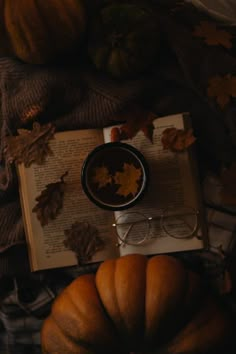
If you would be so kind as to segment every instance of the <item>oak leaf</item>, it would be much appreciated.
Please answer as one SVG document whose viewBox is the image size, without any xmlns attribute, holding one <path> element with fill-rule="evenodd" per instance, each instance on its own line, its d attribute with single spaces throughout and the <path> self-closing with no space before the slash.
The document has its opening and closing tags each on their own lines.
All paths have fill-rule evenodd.
<svg viewBox="0 0 236 354">
<path fill-rule="evenodd" d="M 56 218 L 63 206 L 63 200 L 65 188 L 65 184 L 64 177 L 69 173 L 67 172 L 61 176 L 60 181 L 48 184 L 38 197 L 37 195 L 36 199 L 35 199 L 37 203 L 32 210 L 32 212 L 36 213 L 37 218 L 40 222 L 41 226 L 44 226 L 48 224 L 50 220 L 52 220 Z"/>
<path fill-rule="evenodd" d="M 127 114 L 123 117 L 126 117 L 126 122 L 122 125 L 119 127 L 113 127 L 111 131 L 111 140 L 112 142 L 131 139 L 134 138 L 139 131 L 142 131 L 147 138 L 152 142 L 153 140 L 153 134 L 154 128 L 153 121 L 156 117 L 156 115 L 151 112 L 145 111 L 141 109 L 136 108 L 135 110 L 131 111 L 127 116 Z"/>
<path fill-rule="evenodd" d="M 185 150 L 194 143 L 196 139 L 193 135 L 193 130 L 191 129 L 185 130 L 173 128 L 167 128 L 163 131 L 161 140 L 163 147 L 163 149 L 168 149 L 174 152 L 181 152 Z"/>
<path fill-rule="evenodd" d="M 234 206 L 236 206 L 236 162 L 233 162 L 229 168 L 224 168 L 221 172 L 220 179 L 221 185 L 222 183 L 221 196 L 221 201 L 223 205 Z"/>
<path fill-rule="evenodd" d="M 202 37 L 208 45 L 221 45 L 226 48 L 228 49 L 232 48 L 232 38 L 233 38 L 232 34 L 228 32 L 225 30 L 221 30 L 216 27 L 216 25 L 207 21 L 202 21 L 201 20 L 200 25 L 195 26 L 194 30 L 193 35 L 197 37 Z"/>
<path fill-rule="evenodd" d="M 124 163 L 122 172 L 116 172 L 114 176 L 114 180 L 115 184 L 120 185 L 120 186 L 116 192 L 118 194 L 122 196 L 126 197 L 131 194 L 134 196 L 137 194 L 139 186 L 138 183 L 140 179 L 142 176 L 142 172 L 141 168 L 137 168 L 132 164 Z"/>
<path fill-rule="evenodd" d="M 230 101 L 230 97 L 236 97 L 236 77 L 229 74 L 222 76 L 224 77 L 217 75 L 216 76 L 209 79 L 209 84 L 207 89 L 207 93 L 209 97 L 216 97 L 216 100 L 219 106 L 223 109 Z"/>
<path fill-rule="evenodd" d="M 98 184 L 98 188 L 100 188 L 104 187 L 108 184 L 111 184 L 112 182 L 112 177 L 109 172 L 109 171 L 106 166 L 103 166 L 95 168 L 95 173 L 92 179 L 93 183 Z"/>
<path fill-rule="evenodd" d="M 25 166 L 28 167 L 34 162 L 38 164 L 43 164 L 49 154 L 52 154 L 52 150 L 50 149 L 49 142 L 53 137 L 55 131 L 55 127 L 51 123 L 44 125 L 40 126 L 39 122 L 34 122 L 32 130 L 20 129 L 17 130 L 18 134 L 17 136 L 10 136 L 6 137 L 6 145 L 4 151 L 4 153 L 8 162 L 16 161 L 18 163 L 24 163 Z"/>
<path fill-rule="evenodd" d="M 101 237 L 100 237 L 98 229 L 94 226 L 86 222 L 75 222 L 71 227 L 71 228 L 64 231 L 66 238 L 64 242 L 65 247 L 75 252 L 79 264 L 83 264 L 85 262 L 89 261 L 96 252 L 104 248 L 105 244 Z"/>
</svg>

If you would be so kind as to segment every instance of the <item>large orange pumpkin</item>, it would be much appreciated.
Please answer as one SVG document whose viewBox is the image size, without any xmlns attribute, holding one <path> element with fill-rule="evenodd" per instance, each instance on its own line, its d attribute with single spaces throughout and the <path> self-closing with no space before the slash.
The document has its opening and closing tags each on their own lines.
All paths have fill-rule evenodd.
<svg viewBox="0 0 236 354">
<path fill-rule="evenodd" d="M 43 353 L 58 354 L 67 354 L 71 353 L 84 354 L 125 354 L 131 352 L 186 354 L 207 353 L 221 345 L 228 333 L 231 325 L 229 316 L 216 300 L 203 289 L 200 278 L 198 275 L 186 269 L 176 258 L 168 256 L 155 256 L 149 259 L 141 255 L 131 255 L 103 262 L 95 275 L 91 274 L 80 276 L 67 287 L 58 297 L 53 304 L 51 313 L 42 326 L 41 339 Z"/>
<path fill-rule="evenodd" d="M 49 62 L 53 60 L 58 56 L 77 48 L 81 40 L 82 35 L 85 29 L 86 21 L 84 5 L 82 0 L 4 0 L 4 8 L 1 6 L 4 13 L 4 22 L 5 26 L 4 30 L 0 28 L 3 38 L 7 37 L 9 50 L 19 58 L 27 63 L 41 64 Z"/>
</svg>

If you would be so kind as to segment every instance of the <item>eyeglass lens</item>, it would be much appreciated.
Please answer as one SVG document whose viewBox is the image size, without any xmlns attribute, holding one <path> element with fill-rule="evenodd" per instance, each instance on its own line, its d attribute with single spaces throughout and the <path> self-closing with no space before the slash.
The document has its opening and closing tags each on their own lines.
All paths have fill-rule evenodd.
<svg viewBox="0 0 236 354">
<path fill-rule="evenodd" d="M 116 229 L 118 236 L 122 242 L 128 244 L 133 245 L 137 245 L 141 243 L 145 240 L 149 233 L 150 226 L 148 218 L 143 215 L 143 214 L 135 212 L 129 212 L 122 214 L 117 218 L 116 223 Z"/>
<path fill-rule="evenodd" d="M 175 238 L 187 238 L 193 235 L 197 228 L 198 222 L 198 216 L 197 212 L 193 209 L 189 207 L 185 207 L 177 208 L 173 207 L 169 207 L 163 212 L 163 216 L 161 220 L 162 227 L 167 234 Z"/>
</svg>

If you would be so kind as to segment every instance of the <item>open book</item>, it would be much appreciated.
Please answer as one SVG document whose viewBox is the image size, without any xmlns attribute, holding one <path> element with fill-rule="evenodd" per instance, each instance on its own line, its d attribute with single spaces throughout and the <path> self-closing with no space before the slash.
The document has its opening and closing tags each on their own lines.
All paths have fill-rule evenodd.
<svg viewBox="0 0 236 354">
<path fill-rule="evenodd" d="M 130 245 L 124 244 L 117 248 L 117 237 L 116 228 L 112 227 L 116 218 L 127 211 L 114 212 L 101 209 L 92 203 L 84 193 L 81 184 L 81 168 L 88 153 L 97 146 L 110 141 L 112 128 L 81 130 L 61 132 L 55 133 L 55 138 L 49 141 L 53 156 L 49 155 L 44 165 L 33 164 L 27 168 L 22 164 L 18 165 L 19 181 L 22 209 L 32 271 L 59 267 L 72 266 L 78 264 L 78 260 L 74 252 L 64 246 L 65 235 L 64 231 L 70 228 L 73 223 L 84 221 L 95 226 L 102 238 L 105 246 L 94 254 L 90 262 L 98 262 L 109 258 L 131 253 L 140 253 L 148 255 L 199 249 L 204 248 L 205 230 L 202 214 L 201 200 L 196 169 L 191 149 L 181 153 L 174 153 L 168 150 L 163 150 L 161 139 L 163 130 L 169 127 L 174 127 L 178 129 L 185 129 L 189 123 L 189 119 L 183 114 L 154 119 L 153 145 L 140 131 L 132 140 L 124 142 L 132 145 L 141 151 L 149 165 L 150 173 L 150 182 L 149 187 L 143 198 L 132 210 L 154 218 L 168 205 L 187 205 L 199 211 L 198 226 L 195 233 L 192 237 L 181 239 L 171 237 L 161 229 L 159 219 L 152 223 L 151 230 L 151 239 L 139 245 Z M 32 211 L 36 203 L 35 199 L 40 194 L 47 184 L 56 182 L 66 171 L 70 171 L 66 177 L 67 191 L 64 195 L 63 208 L 57 217 L 43 227 Z"/>
</svg>

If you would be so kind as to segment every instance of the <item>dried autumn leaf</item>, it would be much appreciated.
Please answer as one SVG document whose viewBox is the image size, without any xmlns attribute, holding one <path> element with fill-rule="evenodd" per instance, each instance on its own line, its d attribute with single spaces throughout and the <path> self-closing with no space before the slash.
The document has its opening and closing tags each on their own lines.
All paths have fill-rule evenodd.
<svg viewBox="0 0 236 354">
<path fill-rule="evenodd" d="M 201 20 L 200 25 L 195 26 L 194 30 L 193 35 L 197 37 L 202 37 L 208 45 L 221 45 L 224 47 L 228 49 L 232 48 L 232 38 L 233 38 L 232 34 L 228 32 L 225 30 L 219 30 L 216 26 L 216 25 L 207 21 L 202 21 Z"/>
<path fill-rule="evenodd" d="M 98 229 L 94 226 L 86 222 L 75 222 L 71 227 L 71 228 L 64 231 L 66 238 L 64 241 L 64 246 L 71 250 L 76 254 L 79 264 L 83 264 L 85 262 L 89 261 L 96 252 L 104 248 L 105 245 L 104 242 L 99 235 Z"/>
<path fill-rule="evenodd" d="M 37 218 L 40 222 L 43 227 L 48 224 L 50 220 L 52 220 L 56 218 L 63 206 L 63 200 L 65 188 L 65 184 L 64 177 L 69 173 L 67 172 L 61 176 L 60 181 L 48 184 L 46 187 L 36 199 L 37 203 L 32 210 L 32 212 L 36 213 Z"/>
<path fill-rule="evenodd" d="M 120 185 L 119 189 L 116 192 L 116 193 L 125 197 L 127 197 L 130 193 L 134 196 L 137 194 L 139 186 L 138 183 L 142 175 L 142 171 L 141 168 L 137 168 L 132 164 L 124 163 L 123 170 L 122 172 L 116 172 L 114 176 L 114 180 L 115 184 Z"/>
<path fill-rule="evenodd" d="M 216 97 L 216 100 L 219 105 L 222 109 L 230 102 L 230 97 L 236 97 L 236 77 L 229 74 L 222 76 L 224 77 L 217 75 L 216 76 L 209 79 L 209 85 L 208 83 L 207 93 L 209 97 Z"/>
<path fill-rule="evenodd" d="M 121 140 L 120 133 L 120 129 L 118 127 L 114 127 L 111 129 L 110 138 L 111 142 L 118 142 Z"/>
<path fill-rule="evenodd" d="M 128 117 L 126 113 L 126 122 L 122 125 L 119 127 L 113 127 L 111 131 L 111 142 L 130 139 L 134 138 L 136 134 L 140 131 L 142 131 L 147 138 L 152 142 L 153 136 L 153 132 L 154 128 L 153 121 L 156 117 L 153 113 L 145 111 L 141 109 L 136 108 L 136 109 L 130 112 Z"/>
<path fill-rule="evenodd" d="M 45 161 L 47 156 L 52 153 L 52 152 L 49 146 L 49 140 L 52 139 L 55 131 L 55 127 L 50 123 L 45 125 L 40 126 L 39 122 L 34 122 L 32 131 L 24 129 L 18 129 L 18 136 L 8 136 L 6 139 L 6 146 L 4 151 L 7 161 L 10 162 L 16 161 L 18 164 L 23 162 L 26 167 L 28 167 L 34 162 L 38 164 L 43 164 Z"/>
<path fill-rule="evenodd" d="M 39 104 L 34 104 L 36 105 L 31 105 L 31 106 L 26 108 L 20 115 L 20 118 L 23 123 L 27 123 L 27 122 L 35 120 L 37 116 L 38 116 L 42 113 L 43 109 L 43 106 Z"/>
<path fill-rule="evenodd" d="M 109 171 L 106 166 L 102 166 L 94 169 L 95 174 L 94 175 L 92 179 L 92 182 L 96 184 L 98 184 L 98 188 L 100 188 L 104 187 L 108 184 L 111 184 L 112 182 L 112 177 L 109 172 Z"/>
<path fill-rule="evenodd" d="M 220 180 L 222 185 L 221 194 L 221 201 L 224 205 L 235 206 L 236 206 L 236 162 L 232 163 L 230 167 L 228 168 L 223 169 L 221 173 Z"/>
<path fill-rule="evenodd" d="M 181 152 L 185 150 L 194 143 L 196 139 L 193 135 L 193 131 L 192 129 L 184 130 L 173 128 L 167 128 L 163 131 L 161 140 L 163 147 L 163 149 L 169 149 L 174 152 Z"/>
</svg>

